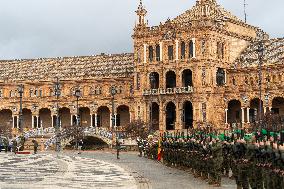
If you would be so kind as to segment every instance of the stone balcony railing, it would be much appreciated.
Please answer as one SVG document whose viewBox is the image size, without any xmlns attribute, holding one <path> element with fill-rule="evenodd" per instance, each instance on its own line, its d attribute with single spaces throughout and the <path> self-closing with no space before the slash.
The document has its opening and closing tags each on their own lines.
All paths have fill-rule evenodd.
<svg viewBox="0 0 284 189">
<path fill-rule="evenodd" d="M 160 89 L 162 88 L 156 89 L 144 89 L 143 92 L 143 96 L 155 95 L 159 95 L 176 94 L 186 94 L 193 93 L 193 87 L 191 86 L 187 86 L 189 87 L 178 87 L 174 88 Z"/>
</svg>

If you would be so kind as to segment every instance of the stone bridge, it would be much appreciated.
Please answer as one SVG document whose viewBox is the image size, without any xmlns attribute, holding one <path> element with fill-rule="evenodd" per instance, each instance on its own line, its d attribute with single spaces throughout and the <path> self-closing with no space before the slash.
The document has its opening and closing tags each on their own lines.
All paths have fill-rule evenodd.
<svg viewBox="0 0 284 189">
<path fill-rule="evenodd" d="M 111 144 L 112 146 L 112 141 L 113 137 L 112 132 L 104 128 L 92 127 L 87 127 L 83 129 L 82 134 L 83 132 L 83 137 L 92 136 L 100 139 L 110 146 Z M 61 149 L 64 149 L 71 141 L 75 140 L 75 136 L 71 136 L 66 133 L 65 130 L 61 130 L 60 133 L 60 138 Z M 46 150 L 51 147 L 56 145 L 56 141 L 58 140 L 56 137 L 55 132 L 54 135 L 49 139 L 45 142 L 45 148 Z"/>
<path fill-rule="evenodd" d="M 51 147 L 53 147 L 56 145 L 56 141 L 59 139 L 61 144 L 61 149 L 64 149 L 71 141 L 75 140 L 75 137 L 73 136 L 68 135 L 68 131 L 64 129 L 60 130 L 59 135 L 61 137 L 57 138 L 56 135 L 55 131 L 56 132 L 55 128 L 52 127 L 46 128 L 45 129 L 41 128 L 34 129 L 27 131 L 24 132 L 23 135 L 25 137 L 26 141 L 31 138 L 49 138 L 44 142 L 45 150 L 47 150 Z M 112 141 L 113 137 L 112 132 L 104 128 L 92 127 L 86 127 L 82 129 L 83 137 L 91 136 L 100 139 L 110 146 L 111 144 L 112 146 Z M 21 135 L 20 135 L 16 137 L 16 140 L 19 141 Z"/>
</svg>

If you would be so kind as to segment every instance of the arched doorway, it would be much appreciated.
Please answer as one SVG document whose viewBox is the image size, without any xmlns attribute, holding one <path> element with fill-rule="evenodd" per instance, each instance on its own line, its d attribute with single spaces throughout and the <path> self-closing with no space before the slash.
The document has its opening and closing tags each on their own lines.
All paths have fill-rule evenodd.
<svg viewBox="0 0 284 189">
<path fill-rule="evenodd" d="M 241 123 L 242 119 L 241 121 L 241 102 L 237 100 L 231 100 L 228 104 L 228 123 L 231 124 Z"/>
<path fill-rule="evenodd" d="M 117 110 L 116 122 L 116 126 L 127 126 L 130 122 L 130 118 L 129 107 L 125 105 L 122 105 L 118 107 Z"/>
<path fill-rule="evenodd" d="M 92 126 L 91 125 L 91 120 L 90 109 L 87 107 L 81 107 L 80 109 L 79 107 L 80 119 L 81 117 L 80 122 L 81 126 L 86 127 Z"/>
<path fill-rule="evenodd" d="M 259 105 L 260 101 L 259 98 L 255 98 L 251 100 L 250 103 L 249 119 L 250 122 L 252 123 L 256 122 L 259 118 L 260 111 L 259 109 Z M 263 103 L 261 100 L 261 103 L 262 115 L 264 111 L 263 107 Z"/>
<path fill-rule="evenodd" d="M 157 72 L 154 72 L 150 73 L 149 79 L 150 83 L 151 90 L 152 89 L 158 89 L 159 87 L 159 74 Z"/>
<path fill-rule="evenodd" d="M 13 128 L 13 124 L 12 111 L 8 109 L 4 109 L 0 111 L 0 128 L 3 127 L 3 129 L 12 128 Z"/>
<path fill-rule="evenodd" d="M 272 104 L 272 112 L 280 115 L 284 115 L 284 98 L 280 97 L 277 97 L 273 99 Z"/>
<path fill-rule="evenodd" d="M 98 108 L 97 126 L 100 127 L 106 128 L 110 128 L 110 112 L 109 108 L 105 106 L 102 106 Z"/>
<path fill-rule="evenodd" d="M 183 87 L 193 86 L 192 75 L 192 71 L 189 69 L 187 69 L 183 71 L 182 74 L 182 81 Z"/>
<path fill-rule="evenodd" d="M 71 125 L 71 116 L 70 109 L 65 107 L 61 108 L 59 110 L 59 116 L 60 126 L 64 128 L 72 126 Z"/>
<path fill-rule="evenodd" d="M 99 138 L 97 138 L 92 136 L 88 136 L 83 138 L 84 150 L 95 150 L 104 148 L 108 148 L 108 144 Z"/>
<path fill-rule="evenodd" d="M 166 74 L 166 88 L 175 88 L 176 86 L 176 75 L 174 71 L 168 71 Z"/>
<path fill-rule="evenodd" d="M 183 115 L 184 129 L 194 128 L 193 127 L 193 107 L 191 102 L 190 101 L 186 101 L 183 105 Z"/>
<path fill-rule="evenodd" d="M 175 130 L 176 114 L 176 107 L 174 103 L 173 102 L 169 102 L 166 107 L 166 130 Z"/>
<path fill-rule="evenodd" d="M 22 111 L 23 115 L 22 126 L 24 129 L 31 129 L 32 127 L 32 113 L 30 109 L 28 109 L 24 108 Z"/>
<path fill-rule="evenodd" d="M 52 124 L 51 111 L 49 109 L 45 108 L 41 109 L 39 111 L 39 127 L 47 128 L 52 126 Z"/>
<path fill-rule="evenodd" d="M 155 130 L 159 130 L 159 105 L 155 102 L 153 102 L 152 105 L 152 113 L 151 112 L 150 118 L 151 120 L 151 115 L 152 115 L 152 129 Z"/>
</svg>

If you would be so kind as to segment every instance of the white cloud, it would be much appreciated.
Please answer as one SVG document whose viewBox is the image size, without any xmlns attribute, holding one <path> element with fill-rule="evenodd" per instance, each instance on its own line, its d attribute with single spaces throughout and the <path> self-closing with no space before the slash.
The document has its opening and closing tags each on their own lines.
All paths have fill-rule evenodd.
<svg viewBox="0 0 284 189">
<path fill-rule="evenodd" d="M 103 52 L 108 53 L 113 53 L 132 52 L 132 40 L 131 36 L 136 17 L 135 12 L 138 5 L 138 0 L 51 0 L 11 0 L 9 1 L 3 1 L 0 7 L 0 59 L 25 58 L 66 56 L 83 55 L 99 54 Z M 283 37 L 284 31 L 284 25 L 281 24 L 284 18 L 284 14 L 280 7 L 284 7 L 284 0 L 278 0 L 269 1 L 261 0 L 247 0 L 248 6 L 248 23 L 260 27 L 267 32 L 273 37 Z M 190 8 L 195 2 L 195 0 L 144 0 L 148 13 L 148 18 L 150 25 L 158 25 L 160 22 L 164 22 L 168 17 L 173 18 Z M 219 0 L 218 2 L 235 15 L 243 18 L 243 0 Z"/>
</svg>

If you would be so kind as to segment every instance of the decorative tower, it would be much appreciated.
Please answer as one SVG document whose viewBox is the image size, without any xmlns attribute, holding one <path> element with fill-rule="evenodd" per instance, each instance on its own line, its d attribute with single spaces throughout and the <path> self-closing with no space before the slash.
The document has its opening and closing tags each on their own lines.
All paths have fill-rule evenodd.
<svg viewBox="0 0 284 189">
<path fill-rule="evenodd" d="M 197 2 L 196 0 L 197 4 L 208 4 L 212 3 L 217 4 L 216 0 L 197 0 Z"/>
<path fill-rule="evenodd" d="M 136 12 L 137 14 L 137 18 L 136 27 L 140 27 L 143 26 L 141 27 L 147 26 L 147 23 L 145 19 L 147 12 L 144 6 L 143 5 L 142 0 L 140 0 L 140 3 Z"/>
</svg>

